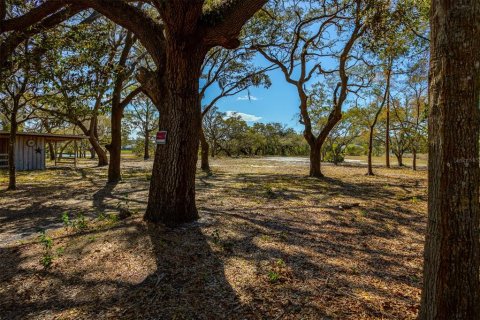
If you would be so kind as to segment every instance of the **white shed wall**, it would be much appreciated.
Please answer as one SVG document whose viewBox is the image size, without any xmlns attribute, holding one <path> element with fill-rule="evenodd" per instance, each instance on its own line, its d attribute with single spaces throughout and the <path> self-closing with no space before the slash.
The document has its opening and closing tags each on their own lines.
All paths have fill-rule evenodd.
<svg viewBox="0 0 480 320">
<path fill-rule="evenodd" d="M 20 171 L 25 170 L 45 170 L 45 137 L 25 136 L 16 136 L 15 153 L 15 157 L 16 169 Z M 35 145 L 31 147 L 27 145 L 28 140 L 35 140 Z"/>
</svg>

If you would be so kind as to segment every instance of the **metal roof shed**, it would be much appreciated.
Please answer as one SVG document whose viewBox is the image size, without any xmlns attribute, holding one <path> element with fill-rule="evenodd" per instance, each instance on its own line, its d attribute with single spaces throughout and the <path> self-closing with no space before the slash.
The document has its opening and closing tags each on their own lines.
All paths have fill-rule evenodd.
<svg viewBox="0 0 480 320">
<path fill-rule="evenodd" d="M 45 170 L 46 166 L 46 155 L 45 151 L 46 143 L 52 142 L 56 145 L 59 142 L 74 141 L 76 147 L 78 141 L 89 138 L 85 136 L 52 134 L 28 132 L 20 132 L 16 134 L 15 147 L 15 164 L 16 170 L 22 171 L 27 170 Z M 4 131 L 0 131 L 0 168 L 8 168 L 8 160 L 9 132 Z M 74 160 L 74 165 L 76 165 L 76 153 L 75 151 Z M 57 156 L 54 158 L 56 159 L 55 164 L 57 164 Z"/>
</svg>

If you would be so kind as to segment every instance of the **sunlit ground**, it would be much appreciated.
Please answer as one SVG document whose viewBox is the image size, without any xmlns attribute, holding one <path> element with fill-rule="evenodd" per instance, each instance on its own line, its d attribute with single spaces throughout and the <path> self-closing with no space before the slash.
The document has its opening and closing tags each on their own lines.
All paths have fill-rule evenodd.
<svg viewBox="0 0 480 320">
<path fill-rule="evenodd" d="M 18 174 L 19 191 L 0 193 L 0 319 L 92 319 L 96 318 L 129 319 L 415 319 L 419 304 L 423 239 L 426 220 L 426 171 L 415 172 L 408 168 L 394 169 L 375 168 L 376 177 L 365 176 L 366 167 L 323 165 L 326 178 L 320 180 L 307 177 L 308 162 L 268 159 L 216 159 L 212 161 L 213 175 L 199 173 L 197 179 L 197 204 L 201 218 L 198 222 L 176 229 L 168 229 L 147 224 L 141 219 L 146 203 L 152 162 L 131 159 L 124 161 L 124 180 L 116 186 L 106 186 L 106 168 L 96 168 L 93 161 L 83 159 L 78 170 L 68 168 Z M 44 249 L 37 236 L 42 227 L 53 240 L 51 251 Z M 52 258 L 52 265 L 46 269 L 40 262 L 46 255 Z M 66 212 L 70 223 L 66 229 L 61 217 Z M 0 183 L 3 191 L 7 178 L 2 172 Z"/>
</svg>

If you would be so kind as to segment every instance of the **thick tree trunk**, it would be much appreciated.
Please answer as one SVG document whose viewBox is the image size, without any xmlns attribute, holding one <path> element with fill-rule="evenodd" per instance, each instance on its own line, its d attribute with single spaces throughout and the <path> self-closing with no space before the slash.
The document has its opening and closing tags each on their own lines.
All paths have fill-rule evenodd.
<svg viewBox="0 0 480 320">
<path fill-rule="evenodd" d="M 317 144 L 314 144 L 310 146 L 310 171 L 309 176 L 319 178 L 323 177 L 323 175 L 321 171 L 321 145 Z"/>
<path fill-rule="evenodd" d="M 206 172 L 210 172 L 211 170 L 209 164 L 209 145 L 207 141 L 204 133 L 202 128 L 200 135 L 201 151 L 201 169 Z"/>
<path fill-rule="evenodd" d="M 122 138 L 121 123 L 123 115 L 123 109 L 116 107 L 112 107 L 111 116 L 111 143 L 106 147 L 110 155 L 110 159 L 108 171 L 108 183 L 118 183 L 121 179 L 121 140 Z"/>
<path fill-rule="evenodd" d="M 479 162 L 479 146 L 480 60 L 480 4 L 478 0 L 433 0 L 431 6 L 431 39 L 429 141 L 429 186 L 428 223 L 425 247 L 422 297 L 419 318 L 423 320 L 434 320 L 480 319 L 480 239 L 479 235 L 480 217 L 479 190 L 480 175 Z"/>
<path fill-rule="evenodd" d="M 17 116 L 17 112 L 13 111 L 11 115 L 10 128 L 9 142 L 8 157 L 8 163 L 9 179 L 8 190 L 16 190 L 16 175 L 15 154 L 16 136 L 18 129 Z"/>
<path fill-rule="evenodd" d="M 160 99 L 155 99 L 160 112 L 159 129 L 167 131 L 167 144 L 159 145 L 156 150 L 145 220 L 159 222 L 172 226 L 196 220 L 198 216 L 195 200 L 195 183 L 196 165 L 198 156 L 199 138 L 201 127 L 201 111 L 199 95 L 199 80 L 201 66 L 206 50 L 195 47 L 196 43 L 192 41 L 173 39 L 167 43 L 167 51 L 166 72 L 163 84 L 160 77 L 158 82 L 164 89 L 158 91 L 162 93 Z"/>
</svg>

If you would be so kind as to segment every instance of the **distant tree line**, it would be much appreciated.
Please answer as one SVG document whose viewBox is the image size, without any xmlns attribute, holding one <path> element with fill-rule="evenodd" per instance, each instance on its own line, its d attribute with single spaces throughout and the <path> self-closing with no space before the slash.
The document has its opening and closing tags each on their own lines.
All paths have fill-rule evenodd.
<svg viewBox="0 0 480 320">
<path fill-rule="evenodd" d="M 302 134 L 279 123 L 256 123 L 249 125 L 240 115 L 232 114 L 228 115 L 214 107 L 203 117 L 203 128 L 206 140 L 209 145 L 210 154 L 212 158 L 219 155 L 231 157 L 248 156 L 309 156 L 310 149 Z M 426 124 L 427 114 L 426 96 L 421 94 L 423 91 L 416 90 L 409 91 L 404 88 L 403 97 L 392 99 L 392 115 L 389 121 L 390 129 L 390 136 L 389 152 L 397 158 L 398 166 L 404 166 L 403 158 L 408 152 L 413 158 L 413 169 L 416 170 L 416 161 L 418 153 L 425 153 L 427 146 Z M 346 155 L 363 156 L 368 155 L 370 124 L 378 108 L 376 101 L 364 107 L 353 106 L 345 111 L 341 120 L 334 126 L 321 149 L 321 157 L 322 161 L 338 164 L 344 161 Z M 387 122 L 385 109 L 379 115 L 377 121 L 377 129 L 373 137 L 372 153 L 377 156 L 386 154 L 385 132 Z M 316 122 L 322 122 L 321 116 Z"/>
<path fill-rule="evenodd" d="M 292 156 L 304 155 L 308 154 L 308 146 L 303 139 L 302 135 L 287 127 L 279 123 L 255 123 L 250 126 L 242 119 L 240 115 L 234 115 L 228 116 L 214 108 L 205 115 L 203 123 L 205 135 L 210 146 L 211 158 L 218 155 L 235 156 L 262 156 L 269 155 Z"/>
</svg>

